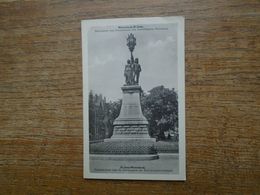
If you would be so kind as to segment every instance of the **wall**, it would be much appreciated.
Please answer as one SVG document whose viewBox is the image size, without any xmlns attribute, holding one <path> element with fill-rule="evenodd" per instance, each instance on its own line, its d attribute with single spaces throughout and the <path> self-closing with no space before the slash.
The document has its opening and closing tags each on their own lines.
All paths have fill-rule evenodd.
<svg viewBox="0 0 260 195">
<path fill-rule="evenodd" d="M 228 193 L 256 194 L 260 192 L 259 186 L 260 170 L 259 164 L 260 96 L 260 26 L 260 1 L 224 0 L 193 1 L 189 0 L 140 0 L 122 1 L 118 0 L 66 1 L 62 0 L 44 1 L 30 1 L 2 0 L 0 4 L 0 143 L 0 194 L 141 194 L 171 194 L 175 192 L 179 194 Z M 82 90 L 82 71 L 80 23 L 81 19 L 153 16 L 173 16 L 181 15 L 186 17 L 185 45 L 186 49 L 186 102 L 187 182 L 176 182 L 82 180 L 83 169 Z"/>
</svg>

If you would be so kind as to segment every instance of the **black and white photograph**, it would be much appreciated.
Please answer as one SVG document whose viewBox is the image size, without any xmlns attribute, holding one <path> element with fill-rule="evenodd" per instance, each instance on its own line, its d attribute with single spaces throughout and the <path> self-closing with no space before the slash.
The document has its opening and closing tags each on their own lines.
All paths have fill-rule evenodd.
<svg viewBox="0 0 260 195">
<path fill-rule="evenodd" d="M 83 20 L 82 25 L 83 84 L 84 126 L 84 178 L 91 179 L 120 179 L 143 180 L 186 180 L 185 135 L 185 115 L 184 50 L 184 17 L 152 17 L 150 18 L 133 18 L 111 19 Z"/>
</svg>

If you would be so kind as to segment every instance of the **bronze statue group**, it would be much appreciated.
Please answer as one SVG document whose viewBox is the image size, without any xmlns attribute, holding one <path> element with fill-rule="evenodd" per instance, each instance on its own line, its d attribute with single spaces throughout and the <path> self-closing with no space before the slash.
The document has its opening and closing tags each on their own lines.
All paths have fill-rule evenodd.
<svg viewBox="0 0 260 195">
<path fill-rule="evenodd" d="M 125 81 L 126 85 L 138 85 L 139 81 L 139 76 L 141 71 L 141 67 L 138 61 L 138 58 L 135 58 L 135 60 L 129 60 L 128 58 L 127 63 L 125 66 L 124 74 L 125 78 Z"/>
</svg>

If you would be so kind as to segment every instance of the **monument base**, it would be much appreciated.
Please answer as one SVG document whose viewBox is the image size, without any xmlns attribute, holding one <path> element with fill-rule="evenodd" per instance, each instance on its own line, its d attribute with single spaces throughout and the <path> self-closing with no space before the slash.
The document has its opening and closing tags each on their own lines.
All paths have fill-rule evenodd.
<svg viewBox="0 0 260 195">
<path fill-rule="evenodd" d="M 159 157 L 157 153 L 156 149 L 154 145 L 155 143 L 155 139 L 151 138 L 134 139 L 130 138 L 126 139 L 120 138 L 122 139 L 105 139 L 104 142 L 96 143 L 90 145 L 90 147 L 91 155 L 95 156 L 95 159 L 101 159 L 103 158 L 109 160 L 149 160 L 158 159 Z"/>
<path fill-rule="evenodd" d="M 117 138 L 113 137 L 115 138 L 108 138 L 104 139 L 104 142 L 119 141 L 127 141 L 135 139 L 136 140 L 141 140 L 153 142 L 156 142 L 156 138 L 150 138 L 152 137 L 146 138 Z"/>
<path fill-rule="evenodd" d="M 156 155 L 99 155 L 93 154 L 91 155 L 90 156 L 91 160 L 116 160 L 121 161 L 119 160 L 128 161 L 137 161 L 150 160 L 154 160 L 159 159 L 159 155 L 155 154 Z"/>
</svg>

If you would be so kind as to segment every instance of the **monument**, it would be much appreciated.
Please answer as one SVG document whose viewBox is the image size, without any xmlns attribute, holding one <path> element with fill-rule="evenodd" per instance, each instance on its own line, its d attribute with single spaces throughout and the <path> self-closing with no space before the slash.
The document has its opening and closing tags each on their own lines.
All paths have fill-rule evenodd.
<svg viewBox="0 0 260 195">
<path fill-rule="evenodd" d="M 155 138 L 151 138 L 149 134 L 148 127 L 148 122 L 142 112 L 140 100 L 141 91 L 142 91 L 141 87 L 139 84 L 139 78 L 141 70 L 141 66 L 138 59 L 133 57 L 133 52 L 136 45 L 136 38 L 132 33 L 128 35 L 127 41 L 127 45 L 131 53 L 131 57 L 130 58 L 125 66 L 124 74 L 125 78 L 125 84 L 121 87 L 123 94 L 122 103 L 120 113 L 113 123 L 113 134 L 111 138 L 105 139 L 103 143 L 97 144 L 92 148 L 96 154 L 108 155 L 108 159 L 125 160 L 147 160 L 158 159 L 159 157 L 156 150 L 154 146 Z"/>
<path fill-rule="evenodd" d="M 131 59 L 127 61 L 127 65 L 126 63 L 124 73 L 125 79 L 125 83 L 122 87 L 123 96 L 121 108 L 119 116 L 115 120 L 113 124 L 114 128 L 113 135 L 110 139 L 145 139 L 152 140 L 149 135 L 148 130 L 148 122 L 142 112 L 140 101 L 140 97 L 142 89 L 139 83 L 139 77 L 141 70 L 141 66 L 140 66 L 138 58 L 134 59 L 133 54 L 134 49 L 136 45 L 136 39 L 132 33 L 128 35 L 127 41 L 127 45 L 131 53 Z"/>
</svg>

